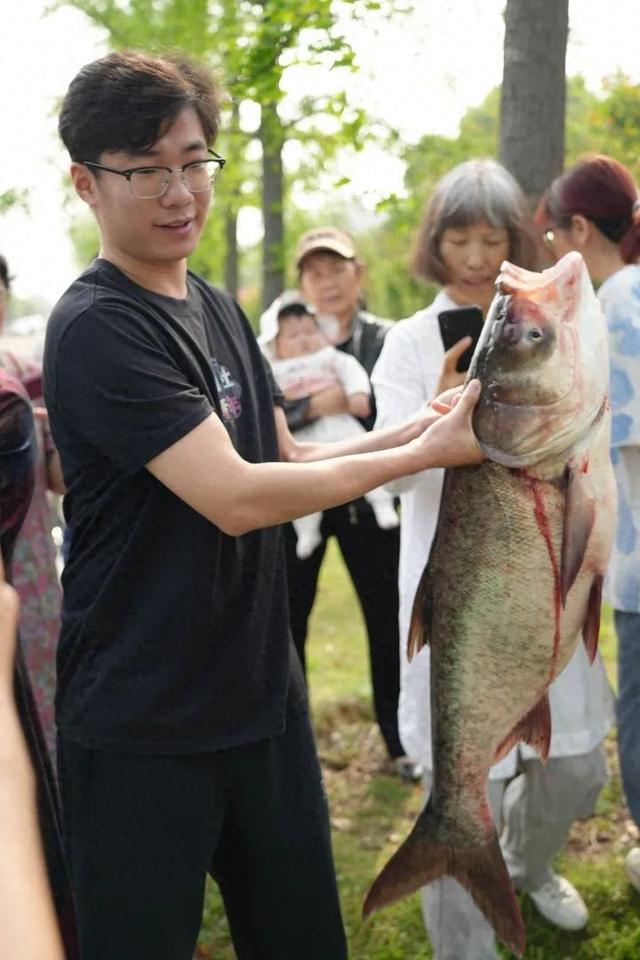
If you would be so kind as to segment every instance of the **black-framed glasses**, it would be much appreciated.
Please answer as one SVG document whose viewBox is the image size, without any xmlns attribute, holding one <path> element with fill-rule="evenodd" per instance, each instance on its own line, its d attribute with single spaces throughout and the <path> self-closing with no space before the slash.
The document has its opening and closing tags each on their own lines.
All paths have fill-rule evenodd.
<svg viewBox="0 0 640 960">
<path fill-rule="evenodd" d="M 192 161 L 177 169 L 163 166 L 149 166 L 130 168 L 121 170 L 90 161 L 80 161 L 85 165 L 123 176 L 127 179 L 131 193 L 136 199 L 149 199 L 161 197 L 166 193 L 172 173 L 178 173 L 182 181 L 191 193 L 203 192 L 210 189 L 214 184 L 220 171 L 224 167 L 226 160 L 209 149 L 210 158 Z"/>
</svg>

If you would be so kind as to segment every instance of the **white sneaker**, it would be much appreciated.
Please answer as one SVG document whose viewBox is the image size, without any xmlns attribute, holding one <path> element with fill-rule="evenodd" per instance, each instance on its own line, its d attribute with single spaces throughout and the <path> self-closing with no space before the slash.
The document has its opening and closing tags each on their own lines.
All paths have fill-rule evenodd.
<svg viewBox="0 0 640 960">
<path fill-rule="evenodd" d="M 640 847 L 634 847 L 627 855 L 625 859 L 625 868 L 629 881 L 638 892 L 640 892 Z"/>
<path fill-rule="evenodd" d="M 528 893 L 538 910 L 549 922 L 562 929 L 570 931 L 582 930 L 588 922 L 588 912 L 585 904 L 579 893 L 567 879 L 556 874 L 552 874 L 552 878 L 536 891 Z"/>
<path fill-rule="evenodd" d="M 394 759 L 393 764 L 396 773 L 400 778 L 409 783 L 416 783 L 420 781 L 424 772 L 423 766 L 406 755 L 403 755 Z"/>
</svg>

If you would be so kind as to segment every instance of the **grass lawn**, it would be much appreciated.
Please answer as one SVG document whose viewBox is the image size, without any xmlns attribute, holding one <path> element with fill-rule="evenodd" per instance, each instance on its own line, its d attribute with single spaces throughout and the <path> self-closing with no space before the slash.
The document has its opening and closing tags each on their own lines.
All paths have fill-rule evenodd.
<svg viewBox="0 0 640 960">
<path fill-rule="evenodd" d="M 335 858 L 351 960 L 426 960 L 432 956 L 426 941 L 417 894 L 378 914 L 364 925 L 360 919 L 361 906 L 370 882 L 410 828 L 423 804 L 420 787 L 407 787 L 387 772 L 383 747 L 371 714 L 366 639 L 355 597 L 337 550 L 331 547 L 322 570 L 318 599 L 314 612 L 308 654 L 313 716 L 331 809 Z M 578 934 L 561 933 L 541 919 L 526 896 L 520 899 L 528 937 L 525 960 L 640 960 L 640 898 L 625 881 L 621 864 L 623 852 L 633 843 L 633 829 L 621 800 L 614 739 L 608 743 L 612 778 L 600 797 L 595 817 L 576 825 L 558 868 L 579 888 L 590 910 L 588 929 Z M 198 955 L 203 960 L 235 960 L 217 889 L 209 884 Z M 609 674 L 615 684 L 615 647 L 610 612 L 605 610 L 601 646 Z M 513 956 L 505 949 L 504 958 Z"/>
</svg>

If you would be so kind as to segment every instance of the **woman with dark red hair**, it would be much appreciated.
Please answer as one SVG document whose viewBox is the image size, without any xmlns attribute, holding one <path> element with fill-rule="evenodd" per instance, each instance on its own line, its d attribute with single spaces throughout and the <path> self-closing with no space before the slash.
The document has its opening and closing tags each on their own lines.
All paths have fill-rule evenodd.
<svg viewBox="0 0 640 960">
<path fill-rule="evenodd" d="M 640 199 L 632 174 L 614 158 L 600 155 L 585 158 L 554 182 L 540 204 L 535 217 L 553 254 L 558 258 L 571 249 L 581 252 L 593 280 L 600 284 L 598 295 L 608 323 L 610 356 L 610 399 L 612 410 L 612 456 L 619 497 L 617 534 L 608 577 L 608 599 L 614 609 L 618 646 L 619 693 L 617 707 L 619 753 L 624 787 L 631 814 L 640 828 L 640 263 Z M 640 891 L 640 847 L 636 846 L 627 854 L 626 867 L 630 882 Z"/>
</svg>

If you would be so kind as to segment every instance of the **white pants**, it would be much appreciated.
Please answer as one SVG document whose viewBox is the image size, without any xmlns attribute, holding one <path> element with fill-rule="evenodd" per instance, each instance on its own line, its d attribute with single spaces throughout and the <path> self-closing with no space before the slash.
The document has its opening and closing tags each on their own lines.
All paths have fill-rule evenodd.
<svg viewBox="0 0 640 960">
<path fill-rule="evenodd" d="M 489 800 L 506 864 L 515 887 L 527 891 L 538 890 L 551 876 L 550 862 L 565 843 L 573 822 L 591 815 L 607 776 L 604 748 L 601 744 L 589 753 L 579 756 L 550 759 L 545 766 L 538 760 L 521 761 L 519 774 L 512 781 L 489 780 Z M 433 948 L 435 960 L 498 960 L 494 932 L 465 889 L 452 878 L 446 878 L 423 888 L 421 892 L 424 921 Z M 430 774 L 424 778 L 427 796 L 430 790 Z"/>
</svg>

